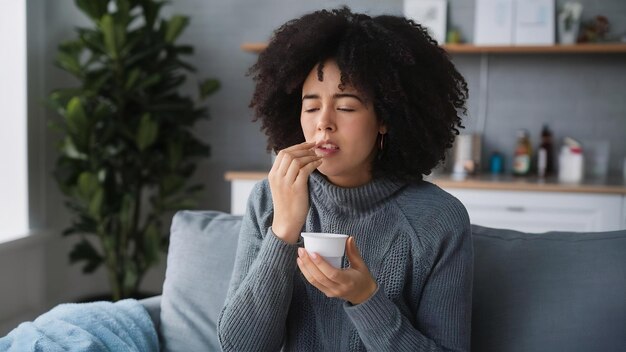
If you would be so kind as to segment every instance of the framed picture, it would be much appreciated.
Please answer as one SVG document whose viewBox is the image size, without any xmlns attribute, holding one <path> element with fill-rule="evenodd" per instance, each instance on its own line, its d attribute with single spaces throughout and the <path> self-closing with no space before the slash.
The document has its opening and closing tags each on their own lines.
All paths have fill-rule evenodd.
<svg viewBox="0 0 626 352">
<path fill-rule="evenodd" d="M 446 40 L 447 0 L 404 0 L 404 13 L 405 17 L 410 18 L 428 29 L 429 34 L 440 44 L 444 44 Z"/>
</svg>

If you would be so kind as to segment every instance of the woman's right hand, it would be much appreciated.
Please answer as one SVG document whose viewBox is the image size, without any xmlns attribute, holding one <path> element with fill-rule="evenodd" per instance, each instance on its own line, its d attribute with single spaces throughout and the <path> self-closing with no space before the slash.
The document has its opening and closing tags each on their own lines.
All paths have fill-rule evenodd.
<svg viewBox="0 0 626 352">
<path fill-rule="evenodd" d="M 322 157 L 316 155 L 313 149 L 314 143 L 306 142 L 283 149 L 279 152 L 270 171 L 268 176 L 274 207 L 274 213 L 272 227 L 273 232 L 285 242 L 293 244 L 297 242 L 308 212 L 309 204 L 308 177 L 322 162 Z"/>
</svg>

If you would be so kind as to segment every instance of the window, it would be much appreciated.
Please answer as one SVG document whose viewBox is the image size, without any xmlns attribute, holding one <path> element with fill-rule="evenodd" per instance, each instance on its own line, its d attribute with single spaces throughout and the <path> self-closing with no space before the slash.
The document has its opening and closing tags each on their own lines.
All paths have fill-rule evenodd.
<svg viewBox="0 0 626 352">
<path fill-rule="evenodd" d="M 0 242 L 25 235 L 29 232 L 28 203 L 27 144 L 26 65 L 26 0 L 12 0 L 2 2 L 0 14 L 0 67 L 0 161 L 1 168 L 0 175 Z"/>
</svg>

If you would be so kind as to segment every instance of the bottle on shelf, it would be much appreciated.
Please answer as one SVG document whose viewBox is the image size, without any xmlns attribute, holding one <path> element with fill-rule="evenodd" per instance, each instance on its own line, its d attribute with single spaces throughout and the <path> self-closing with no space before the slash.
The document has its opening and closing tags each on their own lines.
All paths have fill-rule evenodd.
<svg viewBox="0 0 626 352">
<path fill-rule="evenodd" d="M 503 155 L 499 152 L 498 151 L 494 151 L 491 155 L 490 160 L 490 171 L 492 175 L 499 175 L 503 173 L 504 167 L 504 159 Z"/>
<path fill-rule="evenodd" d="M 553 175 L 554 171 L 554 161 L 553 150 L 552 133 L 549 128 L 547 124 L 544 124 L 541 133 L 541 143 L 538 149 L 537 154 L 537 175 L 541 178 Z"/>
<path fill-rule="evenodd" d="M 522 129 L 517 131 L 517 143 L 514 154 L 513 158 L 512 169 L 514 176 L 527 176 L 530 174 L 531 166 L 531 160 L 532 150 L 530 142 L 528 130 Z"/>
</svg>

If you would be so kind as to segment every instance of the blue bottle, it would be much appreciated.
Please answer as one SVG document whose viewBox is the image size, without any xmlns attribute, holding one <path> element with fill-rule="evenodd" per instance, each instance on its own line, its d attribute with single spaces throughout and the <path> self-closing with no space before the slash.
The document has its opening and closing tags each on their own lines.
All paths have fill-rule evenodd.
<svg viewBox="0 0 626 352">
<path fill-rule="evenodd" d="M 504 165 L 503 155 L 501 153 L 497 152 L 493 152 L 490 158 L 490 170 L 491 174 L 498 175 L 503 173 Z"/>
</svg>

